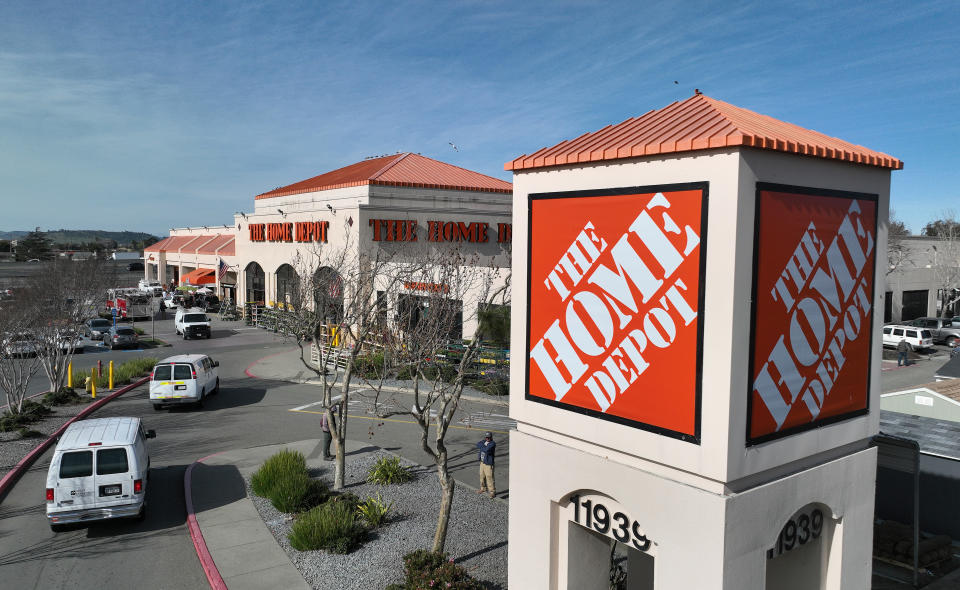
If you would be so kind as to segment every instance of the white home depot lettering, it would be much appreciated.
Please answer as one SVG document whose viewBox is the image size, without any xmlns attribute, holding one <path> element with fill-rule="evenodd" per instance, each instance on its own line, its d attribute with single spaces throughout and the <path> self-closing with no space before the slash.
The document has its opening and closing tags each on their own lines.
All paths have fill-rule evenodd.
<svg viewBox="0 0 960 590">
<path fill-rule="evenodd" d="M 676 341 L 680 330 L 697 319 L 697 294 L 675 272 L 697 249 L 701 238 L 689 225 L 679 226 L 670 215 L 671 202 L 661 193 L 656 193 L 611 246 L 589 219 L 553 266 L 538 280 L 565 305 L 542 334 L 532 334 L 531 362 L 538 367 L 556 400 L 561 400 L 576 384 L 582 384 L 593 398 L 600 411 L 605 412 L 651 366 L 645 355 L 650 348 L 667 349 Z"/>
<path fill-rule="evenodd" d="M 864 320 L 868 321 L 871 308 L 871 267 L 867 263 L 875 245 L 872 233 L 866 229 L 860 204 L 853 199 L 828 247 L 822 240 L 814 223 L 810 223 L 769 292 L 774 301 L 781 303 L 789 321 L 754 376 L 753 390 L 774 421 L 777 431 L 783 426 L 795 404 L 801 401 L 813 420 L 818 417 L 846 362 L 845 348 L 864 334 Z"/>
</svg>

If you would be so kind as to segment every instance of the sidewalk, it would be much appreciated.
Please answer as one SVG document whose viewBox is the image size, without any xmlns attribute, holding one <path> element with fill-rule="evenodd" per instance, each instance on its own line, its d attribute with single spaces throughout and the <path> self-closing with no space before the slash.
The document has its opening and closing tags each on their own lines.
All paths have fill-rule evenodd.
<svg viewBox="0 0 960 590">
<path fill-rule="evenodd" d="M 267 588 L 304 590 L 310 588 L 271 534 L 246 492 L 244 478 L 254 472 L 264 460 L 277 451 L 273 446 L 223 452 L 194 463 L 191 476 L 190 499 L 203 538 L 194 540 L 200 555 L 204 543 L 224 583 L 232 590 L 256 590 Z M 304 441 L 283 446 L 302 452 L 306 456 L 311 456 L 317 446 L 317 441 Z"/>
</svg>

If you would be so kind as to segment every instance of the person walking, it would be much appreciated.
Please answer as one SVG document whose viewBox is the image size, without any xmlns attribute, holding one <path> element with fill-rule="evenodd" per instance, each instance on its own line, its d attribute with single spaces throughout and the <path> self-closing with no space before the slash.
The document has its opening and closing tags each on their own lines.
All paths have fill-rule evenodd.
<svg viewBox="0 0 960 590">
<path fill-rule="evenodd" d="M 908 366 L 908 361 L 907 356 L 909 349 L 909 345 L 905 339 L 901 339 L 897 346 L 898 356 L 898 366 Z"/>
<path fill-rule="evenodd" d="M 321 428 L 323 435 L 322 445 L 323 459 L 328 461 L 334 459 L 334 455 L 331 454 L 330 450 L 332 439 L 332 435 L 326 412 L 323 412 L 321 419 Z M 337 406 L 335 405 L 331 408 L 331 412 L 337 412 Z"/>
<path fill-rule="evenodd" d="M 484 439 L 475 444 L 479 452 L 480 489 L 476 492 L 481 494 L 487 493 L 490 498 L 494 498 L 496 492 L 495 489 L 494 464 L 496 443 L 493 440 L 492 432 L 487 431 L 484 436 Z"/>
</svg>

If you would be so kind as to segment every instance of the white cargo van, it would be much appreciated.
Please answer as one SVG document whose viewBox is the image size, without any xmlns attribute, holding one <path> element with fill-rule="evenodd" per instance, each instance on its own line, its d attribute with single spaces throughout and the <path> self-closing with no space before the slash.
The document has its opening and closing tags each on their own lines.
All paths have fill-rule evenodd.
<svg viewBox="0 0 960 590">
<path fill-rule="evenodd" d="M 153 430 L 144 431 L 141 420 L 135 417 L 115 417 L 76 421 L 70 425 L 59 439 L 48 471 L 46 483 L 46 514 L 52 530 L 57 532 L 64 524 L 126 517 L 143 518 L 146 511 L 146 495 L 150 461 L 145 440 L 156 436 Z"/>
<path fill-rule="evenodd" d="M 205 355 L 193 354 L 191 355 L 178 355 L 162 360 L 154 368 L 150 379 L 149 396 L 155 410 L 159 410 L 165 405 L 192 403 L 202 406 L 204 398 L 219 391 L 218 362 Z"/>
</svg>

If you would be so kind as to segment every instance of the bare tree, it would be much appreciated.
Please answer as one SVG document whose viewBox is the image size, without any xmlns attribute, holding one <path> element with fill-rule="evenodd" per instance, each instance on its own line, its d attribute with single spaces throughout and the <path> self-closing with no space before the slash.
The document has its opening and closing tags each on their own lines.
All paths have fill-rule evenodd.
<svg viewBox="0 0 960 590">
<path fill-rule="evenodd" d="M 376 248 L 360 252 L 354 245 L 352 234 L 345 227 L 345 238 L 340 248 L 318 247 L 308 255 L 295 257 L 291 264 L 295 274 L 289 294 L 277 304 L 286 311 L 291 329 L 291 335 L 296 338 L 301 364 L 315 375 L 321 386 L 321 406 L 331 431 L 335 450 L 334 489 L 343 489 L 345 472 L 345 447 L 351 386 L 359 359 L 382 347 L 383 333 L 383 294 L 394 289 L 402 277 L 391 270 L 399 251 Z"/>
<path fill-rule="evenodd" d="M 21 297 L 13 301 L 0 301 L 0 387 L 5 393 L 8 410 L 11 414 L 18 414 L 22 412 L 28 386 L 31 379 L 41 367 L 36 352 L 36 341 L 32 330 L 36 322 L 36 308 L 21 294 L 17 294 Z"/>
<path fill-rule="evenodd" d="M 420 447 L 433 459 L 442 493 L 432 551 L 443 552 L 456 485 L 450 473 L 449 450 L 445 443 L 447 434 L 454 420 L 467 379 L 479 355 L 483 341 L 480 330 L 472 340 L 460 341 L 462 326 L 479 324 L 480 311 L 493 304 L 509 305 L 510 264 L 505 253 L 498 264 L 496 258 L 465 257 L 459 250 L 434 252 L 417 263 L 402 270 L 406 281 L 422 294 L 402 296 L 396 307 L 395 327 L 399 335 L 393 341 L 392 357 L 401 376 L 408 379 L 401 391 L 394 390 L 389 398 L 381 399 L 385 391 L 377 391 L 376 409 L 381 417 L 402 414 L 411 415 L 420 428 Z"/>
<path fill-rule="evenodd" d="M 49 382 L 49 391 L 59 391 L 65 384 L 68 369 L 78 345 L 82 345 L 82 331 L 86 320 L 96 316 L 98 310 L 104 307 L 107 289 L 113 286 L 116 278 L 112 265 L 107 265 L 103 260 L 91 258 L 87 260 L 74 262 L 58 260 L 45 264 L 39 273 L 30 278 L 26 288 L 27 295 L 36 307 L 34 333 L 36 339 L 37 355 Z"/>
<path fill-rule="evenodd" d="M 887 276 L 898 271 L 903 267 L 911 262 L 912 257 L 910 249 L 907 245 L 905 238 L 910 236 L 910 231 L 901 220 L 898 219 L 894 210 L 890 210 L 888 228 L 888 233 L 887 252 L 888 262 L 886 272 Z"/>
<path fill-rule="evenodd" d="M 937 243 L 931 246 L 930 250 L 931 264 L 937 282 L 940 312 L 941 316 L 954 315 L 949 311 L 960 299 L 960 244 L 960 224 L 953 210 L 945 210 L 941 219 L 928 223 L 924 230 L 925 235 L 937 238 Z"/>
</svg>

